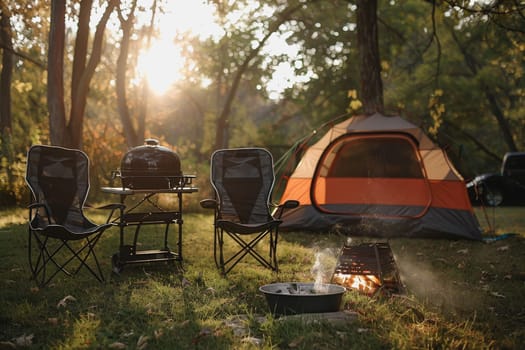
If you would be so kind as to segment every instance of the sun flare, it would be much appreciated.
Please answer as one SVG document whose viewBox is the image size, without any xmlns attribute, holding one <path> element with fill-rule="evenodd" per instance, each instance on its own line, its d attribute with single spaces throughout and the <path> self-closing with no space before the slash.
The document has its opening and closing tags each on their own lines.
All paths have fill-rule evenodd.
<svg viewBox="0 0 525 350">
<path fill-rule="evenodd" d="M 185 58 L 183 57 L 181 48 L 169 40 L 159 40 L 153 42 L 148 50 L 144 51 L 139 58 L 137 67 L 139 75 L 147 80 L 149 87 L 155 94 L 160 95 L 165 93 L 183 77 L 183 70 L 185 63 Z"/>
<path fill-rule="evenodd" d="M 184 78 L 184 70 L 187 60 L 180 44 L 175 43 L 174 38 L 181 35 L 196 35 L 202 38 L 221 35 L 221 28 L 214 22 L 214 13 L 213 6 L 201 1 L 170 0 L 169 5 L 162 17 L 159 19 L 158 28 L 160 37 L 152 42 L 149 48 L 143 52 L 139 58 L 137 66 L 139 77 L 147 79 L 150 88 L 156 95 L 163 95 L 180 80 Z"/>
</svg>

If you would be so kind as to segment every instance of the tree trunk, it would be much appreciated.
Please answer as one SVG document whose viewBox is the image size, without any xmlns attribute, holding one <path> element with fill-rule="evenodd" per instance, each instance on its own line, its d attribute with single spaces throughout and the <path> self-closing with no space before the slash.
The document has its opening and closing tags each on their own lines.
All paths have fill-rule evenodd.
<svg viewBox="0 0 525 350">
<path fill-rule="evenodd" d="M 129 51 L 131 32 L 133 26 L 136 1 L 133 2 L 133 3 L 127 19 L 122 15 L 120 8 L 118 10 L 119 20 L 121 24 L 122 32 L 119 55 L 117 61 L 116 84 L 117 104 L 124 135 L 128 149 L 137 145 L 137 134 L 133 125 L 127 99 L 127 92 L 126 88 L 127 84 L 127 79 L 126 75 L 128 66 L 127 62 Z"/>
<path fill-rule="evenodd" d="M 357 0 L 357 32 L 360 66 L 360 84 L 361 94 L 360 98 L 363 105 L 364 114 L 369 115 L 377 112 L 384 113 L 383 91 L 378 40 L 377 9 L 377 0 Z"/>
<path fill-rule="evenodd" d="M 65 17 L 66 7 L 65 0 L 51 0 L 51 14 L 47 70 L 48 70 L 47 81 L 47 95 L 49 115 L 50 140 L 51 144 L 63 146 L 67 143 L 65 139 L 66 133 L 66 119 L 64 101 L 64 83 L 63 79 L 64 69 L 64 53 L 65 31 Z"/>
<path fill-rule="evenodd" d="M 491 112 L 496 119 L 503 136 L 504 140 L 508 147 L 509 151 L 517 151 L 517 147 L 512 134 L 509 122 L 505 116 L 504 111 L 501 107 L 495 94 L 487 84 L 482 82 L 481 85 L 482 90 L 487 99 Z M 474 57 L 458 38 L 453 29 L 450 29 L 454 41 L 463 55 L 464 62 L 474 76 L 478 75 L 479 68 L 479 64 Z"/>
<path fill-rule="evenodd" d="M 13 53 L 12 30 L 10 19 L 11 17 L 6 5 L 2 3 L 0 6 L 0 42 L 3 48 L 2 53 L 2 67 L 0 75 L 0 135 L 2 139 L 1 145 L 0 154 L 7 159 L 7 163 L 5 169 L 7 175 L 8 187 L 11 187 L 16 178 L 13 172 L 12 164 L 14 163 L 14 158 L 13 145 L 11 141 L 12 135 L 11 95 L 11 86 L 13 70 L 13 61 L 14 57 Z M 0 164 L 0 169 L 3 167 Z"/>
<path fill-rule="evenodd" d="M 106 25 L 112 12 L 119 0 L 111 0 L 108 4 L 96 28 L 95 35 L 93 40 L 91 54 L 84 70 L 80 65 L 85 61 L 81 57 L 77 63 L 76 58 L 73 64 L 74 68 L 81 70 L 78 83 L 74 91 L 72 86 L 71 97 L 72 95 L 70 119 L 67 130 L 68 134 L 68 147 L 81 149 L 82 145 L 82 139 L 84 120 L 84 116 L 89 90 L 89 85 L 101 58 L 103 41 Z M 81 0 L 81 14 L 83 6 L 92 6 L 92 0 Z M 90 38 L 81 36 L 81 40 L 87 40 Z M 84 10 L 90 13 L 87 9 Z M 84 45 L 82 42 L 80 45 Z"/>
<path fill-rule="evenodd" d="M 12 126 L 11 105 L 11 85 L 13 70 L 13 56 L 12 33 L 10 19 L 10 15 L 6 6 L 2 4 L 0 10 L 0 41 L 3 45 L 2 56 L 2 69 L 0 75 L 0 130 L 3 136 L 7 134 L 10 134 Z"/>
<path fill-rule="evenodd" d="M 72 72 L 71 91 L 78 91 L 81 77 L 86 67 L 88 47 L 88 41 L 90 33 L 90 21 L 92 5 L 93 0 L 82 0 L 80 10 L 79 8 L 78 26 L 75 43 L 74 52 L 74 64 Z"/>
<path fill-rule="evenodd" d="M 500 106 L 496 97 L 491 90 L 487 85 L 483 84 L 482 88 L 487 99 L 489 103 L 490 109 L 497 121 L 504 138 L 509 150 L 514 152 L 518 150 L 511 131 L 511 127 L 509 122 L 505 116 L 505 114 L 503 110 Z"/>
<path fill-rule="evenodd" d="M 135 21 L 135 12 L 137 1 L 133 0 L 127 20 L 119 7 L 118 14 L 122 30 L 122 37 L 117 65 L 116 85 L 117 91 L 117 103 L 124 134 L 128 148 L 134 147 L 140 145 L 144 140 L 146 129 L 146 121 L 148 109 L 149 86 L 147 80 L 143 78 L 141 95 L 141 99 L 136 105 L 136 111 L 133 115 L 128 105 L 127 94 L 127 81 L 128 61 L 130 42 Z M 149 26 L 146 32 L 147 39 L 147 43 L 146 47 L 149 49 L 154 26 L 157 7 L 157 1 L 154 0 L 151 7 L 152 13 Z M 133 116 L 135 117 L 137 123 L 133 123 Z"/>
<path fill-rule="evenodd" d="M 47 93 L 50 125 L 50 138 L 51 144 L 80 149 L 82 145 L 82 136 L 85 110 L 90 83 L 101 56 L 102 51 L 103 37 L 107 22 L 118 0 L 110 0 L 97 26 L 93 41 L 91 55 L 88 62 L 87 57 L 87 50 L 89 39 L 89 24 L 93 0 L 81 0 L 80 5 L 79 16 L 73 63 L 71 87 L 71 109 L 68 121 L 65 110 L 64 95 L 64 53 L 66 4 L 65 0 L 51 0 L 51 16 L 48 57 L 48 82 Z"/>
</svg>

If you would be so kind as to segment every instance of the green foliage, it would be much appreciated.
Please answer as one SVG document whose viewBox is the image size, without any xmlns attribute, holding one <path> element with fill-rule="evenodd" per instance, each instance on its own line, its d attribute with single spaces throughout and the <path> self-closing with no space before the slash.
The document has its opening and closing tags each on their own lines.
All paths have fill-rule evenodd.
<svg viewBox="0 0 525 350">
<path fill-rule="evenodd" d="M 237 72 L 283 9 L 300 4 L 300 8 L 282 23 L 273 35 L 285 38 L 290 47 L 272 55 L 266 46 L 250 61 L 240 80 L 227 121 L 227 134 L 229 147 L 258 145 L 271 149 L 276 159 L 298 140 L 312 133 L 317 127 L 349 111 L 359 114 L 360 90 L 354 1 L 295 1 L 265 0 L 256 2 L 242 1 L 213 3 L 216 19 L 224 31 L 212 37 L 198 37 L 190 33 L 177 33 L 174 42 L 188 58 L 184 78 L 163 96 L 149 95 L 147 100 L 141 92 L 134 64 L 141 51 L 142 33 L 138 22 L 128 73 L 128 100 L 132 111 L 147 103 L 146 137 L 156 137 L 182 154 L 184 172 L 197 174 L 200 187 L 208 188 L 207 173 L 209 158 L 214 150 L 217 122 Z M 525 43 L 519 29 L 523 27 L 523 16 L 507 2 L 485 4 L 498 6 L 492 9 L 463 1 L 427 2 L 418 0 L 382 1 L 378 3 L 380 53 L 386 112 L 400 114 L 426 130 L 437 142 L 446 147 L 452 160 L 466 178 L 497 168 L 501 157 L 514 144 L 519 151 L 525 147 L 525 91 L 523 84 Z M 21 173 L 26 152 L 31 144 L 49 142 L 45 65 L 48 27 L 47 1 L 22 6 L 17 2 L 7 2 L 16 25 L 15 39 L 16 50 L 23 54 L 16 57 L 12 88 L 13 125 L 10 138 L 2 137 L 1 190 L 14 194 L 17 201 L 22 201 L 26 194 Z M 102 60 L 91 83 L 84 127 L 83 147 L 92 160 L 91 178 L 94 200 L 102 199 L 96 189 L 111 182 L 111 171 L 116 169 L 126 148 L 116 100 L 114 81 L 120 39 L 118 30 L 109 30 L 107 34 Z M 281 100 L 270 100 L 266 88 L 280 64 L 289 64 L 300 79 L 284 91 Z M 511 140 L 502 132 L 506 120 Z M 70 81 L 70 72 L 66 70 L 65 82 Z"/>
<path fill-rule="evenodd" d="M 437 7 L 433 18 L 430 4 L 423 5 L 417 1 L 408 1 L 391 6 L 383 5 L 380 15 L 387 26 L 384 37 L 382 57 L 390 62 L 391 69 L 385 81 L 385 93 L 387 105 L 401 102 L 402 110 L 413 121 L 425 127 L 439 143 L 447 147 L 453 159 L 461 165 L 464 175 L 471 176 L 495 167 L 503 153 L 511 149 L 511 145 L 503 137 L 503 128 L 496 116 L 498 112 L 509 122 L 513 140 L 519 150 L 523 148 L 521 135 L 520 122 L 514 124 L 515 109 L 520 107 L 522 85 L 520 73 L 514 74 L 523 70 L 523 55 L 514 56 L 515 49 L 521 46 L 522 40 L 515 37 L 517 33 L 498 24 L 502 19 L 494 12 L 481 13 L 460 8 L 451 9 L 448 3 Z M 442 92 L 440 99 L 440 107 L 433 102 L 427 106 L 425 101 L 435 101 L 435 94 L 438 90 Z M 515 18 L 510 10 L 505 18 Z M 397 16 L 400 11 L 405 15 Z"/>
<path fill-rule="evenodd" d="M 23 198 L 28 198 L 28 191 L 25 184 L 25 154 L 14 154 L 14 143 L 10 134 L 5 132 L 0 140 L 0 207 L 9 207 L 21 202 Z"/>
</svg>

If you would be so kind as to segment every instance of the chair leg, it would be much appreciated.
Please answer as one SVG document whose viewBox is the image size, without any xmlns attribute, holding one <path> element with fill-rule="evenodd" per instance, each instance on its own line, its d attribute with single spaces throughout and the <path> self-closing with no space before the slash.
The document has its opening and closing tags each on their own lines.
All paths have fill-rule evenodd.
<svg viewBox="0 0 525 350">
<path fill-rule="evenodd" d="M 274 237 L 273 232 L 270 232 L 270 258 L 273 262 L 274 269 L 277 273 L 278 272 L 278 268 L 277 251 L 278 235 L 278 231 L 276 228 L 275 235 Z"/>
<path fill-rule="evenodd" d="M 223 238 L 223 233 L 221 229 L 217 228 L 215 228 L 214 237 L 214 257 L 215 263 L 217 268 L 221 270 L 222 273 L 224 273 L 224 265 L 223 246 L 224 242 Z"/>
<path fill-rule="evenodd" d="M 76 249 L 66 240 L 54 239 L 46 236 L 41 238 L 39 234 L 35 232 L 29 232 L 28 253 L 29 263 L 32 277 L 37 283 L 39 287 L 45 287 L 60 271 L 69 276 L 77 274 L 83 266 L 100 282 L 104 282 L 105 280 L 100 264 L 94 250 L 95 245 L 99 240 L 101 233 L 97 234 L 93 237 L 88 237 L 83 239 L 82 246 Z M 66 259 L 59 259 L 58 254 L 65 248 L 72 255 Z M 71 272 L 65 268 L 73 261 L 77 261 L 80 265 L 74 269 L 76 270 Z M 97 269 L 92 268 L 87 262 L 91 256 Z M 48 265 L 52 263 L 55 267 L 54 271 L 48 275 Z M 51 246 L 51 242 L 57 242 L 57 245 Z M 33 247 L 33 241 L 36 243 Z"/>
<path fill-rule="evenodd" d="M 104 276 L 102 271 L 97 257 L 94 251 L 94 247 L 103 233 L 99 233 L 92 238 L 88 237 L 84 238 L 85 242 L 83 246 L 79 250 L 75 251 L 66 241 L 65 245 L 70 251 L 73 255 L 64 265 L 64 266 L 68 263 L 76 258 L 79 262 L 79 266 L 73 274 L 73 275 L 77 274 L 82 267 L 84 267 L 89 270 L 94 277 L 100 282 L 104 282 L 105 280 Z M 91 255 L 96 265 L 98 271 L 94 271 L 86 262 Z M 84 257 L 81 257 L 81 254 L 86 250 Z"/>
<path fill-rule="evenodd" d="M 39 264 L 40 259 L 41 255 L 39 254 L 37 259 L 35 263 L 33 262 L 33 258 L 32 253 L 33 249 L 32 245 L 33 239 L 33 233 L 30 229 L 29 231 L 28 238 L 28 260 L 32 278 L 34 278 L 35 274 L 35 270 L 36 271 Z"/>
<path fill-rule="evenodd" d="M 60 241 L 60 245 L 51 251 L 49 246 L 50 242 L 50 238 L 46 236 L 41 239 L 38 233 L 30 232 L 28 247 L 29 260 L 32 277 L 40 287 L 47 285 L 56 274 L 61 271 L 70 276 L 72 275 L 69 271 L 64 268 L 65 264 L 61 264 L 56 261 L 55 257 L 64 246 L 66 244 L 62 241 Z M 48 268 L 47 270 L 48 263 L 52 263 L 56 269 L 51 275 L 47 276 Z M 33 249 L 36 249 L 36 259 L 33 259 Z M 37 244 L 35 248 L 32 247 L 33 238 Z"/>
<path fill-rule="evenodd" d="M 223 261 L 222 268 L 223 272 L 226 274 L 238 264 L 245 256 L 249 254 L 258 261 L 261 265 L 274 271 L 278 271 L 276 252 L 276 242 L 273 237 L 272 231 L 268 232 L 264 232 L 260 233 L 250 241 L 245 241 L 237 234 L 226 232 L 241 248 L 241 250 L 231 256 L 225 261 Z M 265 259 L 262 255 L 255 250 L 255 248 L 260 241 L 266 237 L 267 234 L 269 236 L 270 244 L 269 260 Z M 225 265 L 229 265 L 227 269 Z M 221 256 L 222 254 L 222 248 L 221 250 Z"/>
</svg>

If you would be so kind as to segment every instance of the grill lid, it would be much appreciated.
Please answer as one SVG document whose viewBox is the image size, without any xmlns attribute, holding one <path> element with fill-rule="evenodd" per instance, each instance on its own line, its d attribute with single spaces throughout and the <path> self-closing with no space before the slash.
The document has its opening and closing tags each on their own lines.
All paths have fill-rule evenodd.
<svg viewBox="0 0 525 350">
<path fill-rule="evenodd" d="M 165 146 L 160 146 L 158 140 L 152 139 L 146 139 L 145 144 L 131 149 L 124 156 L 121 161 L 120 175 L 123 183 L 123 187 L 139 189 L 140 188 L 171 188 L 178 185 L 182 175 L 180 157 L 173 151 Z"/>
</svg>

